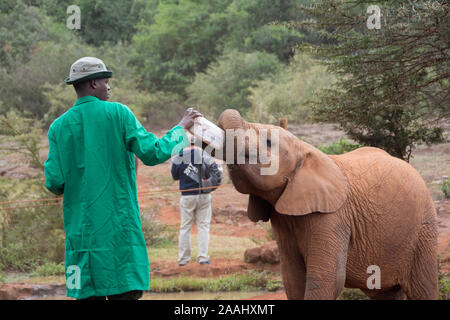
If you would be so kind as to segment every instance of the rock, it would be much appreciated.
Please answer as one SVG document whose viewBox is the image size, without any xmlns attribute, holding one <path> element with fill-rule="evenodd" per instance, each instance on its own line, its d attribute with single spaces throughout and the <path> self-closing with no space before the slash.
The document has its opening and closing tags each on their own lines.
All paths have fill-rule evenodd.
<svg viewBox="0 0 450 320">
<path fill-rule="evenodd" d="M 260 260 L 261 254 L 261 247 L 257 247 L 248 249 L 244 252 L 244 256 L 245 260 L 246 261 L 250 263 L 254 263 Z"/>
<path fill-rule="evenodd" d="M 260 246 L 253 248 L 247 249 L 244 254 L 245 260 L 250 263 L 255 263 L 260 261 L 264 263 L 276 264 L 280 262 L 279 252 L 278 247 L 275 241 L 271 241 Z"/>
<path fill-rule="evenodd" d="M 34 289 L 31 285 L 21 284 L 5 284 L 0 287 L 0 300 L 12 300 L 23 299 L 29 297 L 33 295 Z"/>
<path fill-rule="evenodd" d="M 275 241 L 273 241 L 263 245 L 261 249 L 261 260 L 266 263 L 275 264 L 280 262 L 279 252 L 278 247 Z"/>
<path fill-rule="evenodd" d="M 223 208 L 214 208 L 212 214 L 213 221 L 217 223 L 224 223 L 232 225 L 238 225 L 239 222 L 248 221 L 246 209 L 236 207 L 228 204 Z"/>
</svg>

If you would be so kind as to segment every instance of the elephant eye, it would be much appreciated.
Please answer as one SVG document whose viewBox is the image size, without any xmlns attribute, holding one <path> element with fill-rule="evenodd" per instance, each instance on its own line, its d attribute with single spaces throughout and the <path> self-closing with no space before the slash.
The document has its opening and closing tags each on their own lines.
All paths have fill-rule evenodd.
<svg viewBox="0 0 450 320">
<path fill-rule="evenodd" d="M 266 143 L 268 147 L 271 147 L 271 140 L 267 139 Z"/>
</svg>

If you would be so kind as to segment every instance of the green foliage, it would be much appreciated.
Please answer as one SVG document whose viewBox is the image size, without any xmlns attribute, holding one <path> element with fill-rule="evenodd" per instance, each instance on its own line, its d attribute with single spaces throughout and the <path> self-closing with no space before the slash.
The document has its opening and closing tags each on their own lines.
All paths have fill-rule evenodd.
<svg viewBox="0 0 450 320">
<path fill-rule="evenodd" d="M 353 143 L 349 141 L 349 140 L 345 138 L 341 138 L 336 142 L 331 143 L 327 145 L 319 146 L 318 149 L 323 152 L 327 154 L 333 155 L 337 155 L 349 152 L 361 147 L 362 147 L 362 145 Z"/>
<path fill-rule="evenodd" d="M 438 279 L 439 295 L 439 299 L 442 300 L 450 300 L 450 275 L 442 273 L 441 268 L 442 263 L 449 262 L 450 260 L 450 255 L 447 254 L 447 257 L 442 258 L 439 254 L 438 257 Z"/>
<path fill-rule="evenodd" d="M 73 87 L 65 84 L 53 85 L 48 83 L 43 86 L 44 91 L 44 95 L 48 102 L 48 110 L 45 114 L 42 120 L 43 125 L 47 128 L 51 125 L 52 122 L 73 106 L 76 96 Z"/>
<path fill-rule="evenodd" d="M 130 41 L 132 36 L 136 31 L 135 27 L 139 20 L 139 12 L 145 8 L 145 2 L 133 0 L 98 0 L 94 1 L 88 0 L 75 0 L 71 4 L 79 5 L 82 17 L 81 18 L 82 27 L 80 31 L 83 38 L 88 44 L 100 45 L 105 42 L 109 42 L 113 44 L 119 41 Z"/>
<path fill-rule="evenodd" d="M 440 188 L 443 193 L 445 198 L 450 198 L 450 177 L 447 177 L 442 183 Z"/>
<path fill-rule="evenodd" d="M 55 198 L 45 188 L 42 182 L 43 174 L 43 165 L 40 156 L 42 135 L 42 130 L 36 121 L 20 117 L 11 110 L 6 117 L 0 115 L 0 153 L 9 163 L 16 161 L 22 165 L 27 164 L 29 168 L 24 167 L 22 171 L 31 171 L 27 179 L 18 179 L 4 178 L 0 179 L 0 202 L 10 202 L 0 206 L 0 264 L 2 268 L 23 271 L 28 271 L 39 265 L 49 262 L 59 263 L 64 260 L 64 232 L 61 205 L 47 206 L 48 202 L 25 202 L 17 203 L 17 201 L 42 199 L 47 198 Z M 49 202 L 55 204 L 57 200 Z"/>
<path fill-rule="evenodd" d="M 274 23 L 283 23 L 298 19 L 300 13 L 296 7 L 301 3 L 307 3 L 310 1 L 290 0 L 264 0 L 252 1 L 234 0 L 227 9 L 227 13 L 230 23 L 230 34 L 227 42 L 230 47 L 242 50 L 250 43 L 256 43 L 268 45 L 276 49 L 272 52 L 281 52 L 284 50 L 290 51 L 290 48 L 282 48 L 282 44 L 293 44 L 289 42 L 285 43 L 278 41 L 283 37 L 298 37 L 297 32 L 289 33 L 286 29 L 277 27 L 273 28 L 267 26 Z M 261 41 L 262 33 L 266 33 L 265 36 L 266 40 Z M 269 38 L 275 41 L 271 46 L 269 43 Z M 290 54 L 286 56 L 280 55 L 284 59 L 288 59 Z"/>
<path fill-rule="evenodd" d="M 283 118 L 287 118 L 293 122 L 302 122 L 311 121 L 313 117 L 311 109 L 307 103 L 319 89 L 330 87 L 333 81 L 333 77 L 327 72 L 325 67 L 319 64 L 308 56 L 304 54 L 297 54 L 291 61 L 290 65 L 272 77 L 259 81 L 255 87 L 251 89 L 251 94 L 248 99 L 251 103 L 251 108 L 245 117 L 251 121 L 267 123 L 278 123 L 278 119 Z"/>
<path fill-rule="evenodd" d="M 261 52 L 248 53 L 244 53 L 232 50 L 220 57 L 217 62 L 211 64 L 206 71 L 206 73 L 197 74 L 194 82 L 187 89 L 189 96 L 188 102 L 197 105 L 202 112 L 215 116 L 217 116 L 224 110 L 228 108 L 233 108 L 239 110 L 243 115 L 250 109 L 251 103 L 248 98 L 251 93 L 250 88 L 256 85 L 258 81 L 277 73 L 281 70 L 282 66 L 275 55 Z"/>
<path fill-rule="evenodd" d="M 439 281 L 439 299 L 442 300 L 450 300 L 450 276 L 443 276 Z"/>
<path fill-rule="evenodd" d="M 8 69 L 4 68 L 0 68 L 0 93 L 5 104 L 5 109 L 0 112 L 3 113 L 13 109 L 40 119 L 49 111 L 49 102 L 45 95 L 46 90 L 55 85 L 63 84 L 64 79 L 68 76 L 68 72 L 71 64 L 82 55 L 91 55 L 91 48 L 86 47 L 76 42 L 63 44 L 52 42 L 41 42 L 38 49 L 25 64 L 18 61 L 13 62 Z M 73 105 L 74 100 L 70 105 Z"/>
<path fill-rule="evenodd" d="M 199 1 L 181 0 L 177 1 L 160 2 L 152 24 L 148 24 L 143 20 L 138 27 L 138 32 L 134 37 L 134 65 L 138 67 L 145 87 L 152 90 L 165 90 L 182 92 L 183 88 L 191 82 L 196 72 L 202 72 L 219 52 L 216 46 L 226 32 L 227 26 L 223 16 L 222 11 L 229 1 L 218 0 L 212 1 Z"/>
<path fill-rule="evenodd" d="M 245 49 L 251 51 L 264 51 L 264 52 L 276 54 L 280 61 L 288 62 L 290 58 L 294 55 L 294 47 L 300 42 L 303 37 L 297 30 L 290 29 L 282 25 L 264 25 L 253 31 L 248 38 L 245 39 Z"/>
<path fill-rule="evenodd" d="M 276 54 L 281 61 L 286 62 L 294 55 L 294 47 L 302 41 L 303 37 L 302 33 L 294 29 L 290 29 L 282 24 L 299 18 L 299 10 L 296 9 L 297 5 L 306 1 L 292 0 L 286 0 L 276 1 L 270 0 L 248 1 L 244 1 L 234 0 L 227 9 L 228 22 L 230 20 L 230 30 L 226 45 L 228 47 L 248 52 L 255 51 L 261 51 Z"/>
<path fill-rule="evenodd" d="M 344 288 L 340 295 L 339 294 L 338 300 L 369 300 L 369 298 L 359 289 L 354 289 Z"/>
<path fill-rule="evenodd" d="M 114 44 L 120 41 L 130 41 L 132 36 L 136 30 L 135 26 L 141 18 L 141 14 L 148 6 L 151 7 L 160 0 L 98 0 L 94 1 L 84 0 L 28 0 L 25 2 L 29 5 L 41 8 L 49 16 L 62 25 L 66 26 L 66 22 L 70 15 L 67 12 L 67 8 L 71 5 L 76 5 L 80 8 L 81 18 L 81 29 L 72 31 L 81 36 L 86 43 L 98 46 L 108 42 Z"/>
<path fill-rule="evenodd" d="M 167 225 L 158 222 L 155 218 L 155 211 L 159 211 L 159 207 L 156 207 L 149 211 L 151 212 L 145 211 L 141 214 L 141 225 L 144 236 L 147 246 L 156 247 L 165 247 L 176 243 L 176 237 L 177 233 L 174 229 Z"/>
<path fill-rule="evenodd" d="M 219 292 L 241 291 L 262 290 L 276 291 L 282 287 L 282 286 L 280 277 L 267 271 L 260 272 L 254 271 L 250 271 L 246 273 L 228 275 L 215 278 L 204 278 L 180 277 L 167 279 L 155 278 L 150 282 L 150 291 L 155 292 L 166 292 L 196 291 Z"/>
<path fill-rule="evenodd" d="M 57 264 L 53 262 L 49 262 L 39 266 L 33 271 L 32 276 L 36 276 L 45 277 L 63 275 L 65 274 L 65 267 L 64 263 L 61 263 Z"/>
<path fill-rule="evenodd" d="M 13 63 L 21 63 L 26 62 L 31 55 L 37 53 L 38 45 L 41 41 L 61 41 L 65 36 L 61 26 L 53 22 L 41 9 L 34 7 L 30 7 L 26 5 L 21 1 L 14 1 L 14 6 L 12 3 L 9 8 L 3 8 L 0 12 L 0 66 L 7 67 Z"/>
<path fill-rule="evenodd" d="M 39 123 L 34 120 L 21 117 L 14 111 L 9 111 L 6 117 L 0 115 L 0 135 L 3 135 L 0 144 L 0 155 L 5 156 L 15 153 L 22 155 L 24 159 L 20 159 L 21 163 L 29 165 L 34 168 L 37 168 L 43 170 L 44 167 L 39 153 L 41 146 L 42 130 Z"/>
<path fill-rule="evenodd" d="M 60 263 L 64 260 L 64 234 L 62 214 L 62 210 L 60 206 L 42 206 L 44 207 L 24 208 L 9 210 L 3 210 L 0 208 L 1 221 L 0 227 L 1 240 L 0 251 L 0 264 L 6 269 L 21 271 L 29 271 L 38 266 L 49 262 Z M 0 183 L 0 201 L 11 201 L 15 200 L 49 198 L 49 194 L 44 191 L 41 180 L 37 179 L 22 180 L 14 179 L 2 179 Z M 14 204 L 13 207 L 28 207 L 24 204 L 18 205 Z"/>
<path fill-rule="evenodd" d="M 368 4 L 336 0 L 320 0 L 310 7 L 303 6 L 301 11 L 311 16 L 312 20 L 303 21 L 298 25 L 320 32 L 327 41 L 321 44 L 303 47 L 309 50 L 325 62 L 338 81 L 333 88 L 323 90 L 313 104 L 318 120 L 338 122 L 349 137 L 365 145 L 380 147 L 396 157 L 408 160 L 415 146 L 420 143 L 430 144 L 443 141 L 442 129 L 437 124 L 439 119 L 448 118 L 448 96 L 449 90 L 448 71 L 450 67 L 447 17 L 449 9 L 443 1 L 384 1 L 380 7 L 383 16 L 380 30 L 369 30 L 366 25 Z"/>
</svg>

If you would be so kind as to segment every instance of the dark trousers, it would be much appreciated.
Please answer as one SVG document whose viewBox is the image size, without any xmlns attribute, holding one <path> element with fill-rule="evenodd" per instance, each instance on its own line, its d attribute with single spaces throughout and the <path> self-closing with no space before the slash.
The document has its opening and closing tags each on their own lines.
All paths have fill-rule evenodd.
<svg viewBox="0 0 450 320">
<path fill-rule="evenodd" d="M 121 294 L 105 296 L 94 296 L 79 300 L 139 300 L 143 295 L 143 291 L 139 290 L 135 290 L 127 292 Z"/>
</svg>

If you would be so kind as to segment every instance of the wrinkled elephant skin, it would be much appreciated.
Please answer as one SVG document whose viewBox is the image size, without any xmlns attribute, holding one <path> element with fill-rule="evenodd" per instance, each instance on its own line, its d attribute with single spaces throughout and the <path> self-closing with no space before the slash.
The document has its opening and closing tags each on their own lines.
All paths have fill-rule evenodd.
<svg viewBox="0 0 450 320">
<path fill-rule="evenodd" d="M 227 164 L 233 184 L 239 192 L 249 194 L 248 216 L 253 221 L 270 219 L 280 253 L 282 276 L 288 299 L 336 299 L 344 287 L 359 288 L 371 298 L 380 299 L 438 299 L 437 236 L 436 211 L 428 190 L 421 176 L 411 165 L 376 148 L 364 147 L 342 155 L 328 156 L 280 127 L 245 122 L 237 111 L 229 109 L 223 112 L 219 120 L 219 126 L 224 129 L 279 130 L 279 170 L 274 176 L 261 176 L 259 169 L 262 164 Z M 370 285 L 374 265 L 379 271 L 379 288 Z M 258 140 L 258 144 L 268 142 Z"/>
</svg>

